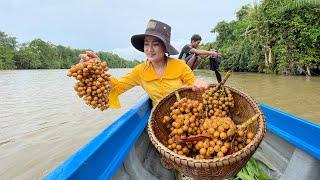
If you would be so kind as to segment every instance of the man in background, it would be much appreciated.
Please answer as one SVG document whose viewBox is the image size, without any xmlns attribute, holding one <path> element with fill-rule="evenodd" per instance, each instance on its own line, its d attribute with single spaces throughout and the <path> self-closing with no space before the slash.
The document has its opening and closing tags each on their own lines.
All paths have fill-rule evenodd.
<svg viewBox="0 0 320 180">
<path fill-rule="evenodd" d="M 188 65 L 192 70 L 196 69 L 199 65 L 201 59 L 210 56 L 216 58 L 218 55 L 218 53 L 214 51 L 199 50 L 197 49 L 202 39 L 200 35 L 196 34 L 194 34 L 191 38 L 191 42 L 183 47 L 178 58 L 180 59 L 184 59 Z"/>
</svg>

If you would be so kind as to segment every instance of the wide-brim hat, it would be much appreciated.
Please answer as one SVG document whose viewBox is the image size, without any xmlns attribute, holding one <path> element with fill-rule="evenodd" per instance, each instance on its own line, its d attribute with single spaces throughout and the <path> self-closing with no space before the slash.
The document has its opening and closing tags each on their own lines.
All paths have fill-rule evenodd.
<svg viewBox="0 0 320 180">
<path fill-rule="evenodd" d="M 171 32 L 171 28 L 169 25 L 159 21 L 151 19 L 148 23 L 144 34 L 133 35 L 131 38 L 131 42 L 134 47 L 138 50 L 142 52 L 144 52 L 144 40 L 145 36 L 149 35 L 152 36 L 159 38 L 164 44 L 166 48 L 166 52 L 170 55 L 175 55 L 179 53 L 170 43 Z"/>
</svg>

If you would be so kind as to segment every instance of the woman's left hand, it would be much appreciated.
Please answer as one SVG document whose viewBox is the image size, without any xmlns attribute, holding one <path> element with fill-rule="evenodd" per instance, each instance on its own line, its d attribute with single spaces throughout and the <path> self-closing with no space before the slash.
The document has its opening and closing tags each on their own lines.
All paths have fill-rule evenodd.
<svg viewBox="0 0 320 180">
<path fill-rule="evenodd" d="M 201 79 L 200 80 L 196 80 L 196 81 L 192 87 L 192 90 L 195 91 L 199 91 L 207 89 L 209 85 L 207 82 Z"/>
<path fill-rule="evenodd" d="M 85 54 L 81 54 L 79 55 L 80 59 L 80 63 L 86 62 L 90 60 L 94 60 L 96 62 L 101 62 L 101 61 L 97 55 L 92 51 L 86 51 L 86 52 Z"/>
</svg>

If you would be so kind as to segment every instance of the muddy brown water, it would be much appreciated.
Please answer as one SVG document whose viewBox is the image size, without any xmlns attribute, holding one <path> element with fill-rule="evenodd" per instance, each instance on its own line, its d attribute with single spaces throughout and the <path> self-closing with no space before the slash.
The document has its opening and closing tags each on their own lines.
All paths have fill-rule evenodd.
<svg viewBox="0 0 320 180">
<path fill-rule="evenodd" d="M 136 87 L 125 93 L 121 97 L 122 108 L 104 111 L 94 110 L 84 104 L 81 99 L 77 97 L 72 87 L 75 83 L 74 79 L 66 77 L 66 70 L 23 70 L 19 71 L 0 71 L 0 179 L 40 179 L 61 163 L 73 153 L 84 145 L 141 99 L 146 96 L 142 88 Z M 320 124 L 320 77 L 284 76 L 271 75 L 251 73 L 234 73 L 229 79 L 227 84 L 241 90 L 252 97 L 257 101 L 279 108 L 284 111 Z M 210 82 L 216 82 L 214 74 L 210 71 L 202 70 L 196 70 L 196 76 Z M 129 71 L 129 69 L 111 69 L 110 72 L 113 76 L 119 77 Z"/>
</svg>

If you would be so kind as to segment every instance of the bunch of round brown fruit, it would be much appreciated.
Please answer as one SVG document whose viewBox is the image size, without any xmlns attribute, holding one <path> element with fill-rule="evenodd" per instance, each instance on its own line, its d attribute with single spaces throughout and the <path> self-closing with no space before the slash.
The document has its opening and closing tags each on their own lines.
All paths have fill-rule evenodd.
<svg viewBox="0 0 320 180">
<path fill-rule="evenodd" d="M 253 138 L 254 134 L 252 133 L 237 127 L 234 123 L 231 118 L 227 116 L 225 117 L 217 117 L 211 116 L 211 118 L 206 118 L 202 124 L 200 124 L 201 135 L 206 135 L 202 140 L 198 141 L 194 147 L 193 152 L 196 152 L 198 154 L 194 157 L 197 159 L 210 159 L 216 157 L 223 157 L 233 153 L 244 148 L 246 144 L 250 143 Z"/>
<path fill-rule="evenodd" d="M 106 62 L 101 62 L 93 58 L 88 61 L 77 64 L 72 66 L 68 71 L 67 76 L 74 77 L 77 81 L 74 88 L 78 95 L 83 98 L 84 102 L 94 108 L 98 108 L 102 111 L 109 107 L 109 100 L 108 95 L 110 91 L 111 86 L 110 79 L 110 74 L 107 73 L 108 69 Z"/>
<path fill-rule="evenodd" d="M 234 107 L 234 100 L 231 92 L 227 87 L 221 86 L 217 91 L 212 87 L 211 87 L 203 93 L 202 97 L 204 106 L 205 106 L 205 111 L 207 115 L 208 116 L 223 117 L 227 115 L 229 115 L 230 109 Z"/>
<path fill-rule="evenodd" d="M 178 154 L 193 157 L 197 159 L 207 159 L 226 156 L 242 149 L 247 144 L 251 142 L 254 136 L 254 134 L 245 129 L 248 125 L 258 118 L 258 114 L 248 120 L 244 123 L 236 126 L 230 117 L 228 116 L 230 108 L 234 106 L 232 95 L 228 88 L 220 89 L 218 94 L 213 93 L 213 89 L 207 90 L 203 97 L 203 103 L 195 100 L 184 98 L 174 103 L 170 110 L 171 110 L 170 115 L 163 117 L 163 123 L 167 125 L 167 127 L 170 131 L 169 137 L 166 146 L 171 150 Z M 225 108 L 221 106 L 210 106 L 210 103 L 206 103 L 204 99 L 208 102 L 212 102 L 218 99 L 229 108 Z M 219 113 L 208 114 L 204 111 L 210 107 L 210 110 L 214 110 Z M 225 113 L 221 113 L 219 107 L 222 107 Z M 221 96 L 229 98 L 222 100 Z M 210 98 L 213 94 L 214 98 Z"/>
<path fill-rule="evenodd" d="M 191 135 L 195 135 L 201 133 L 199 128 L 201 120 L 203 113 L 203 104 L 197 100 L 193 100 L 185 98 L 183 98 L 175 103 L 170 109 L 171 111 L 170 116 L 164 116 L 163 123 L 167 124 L 167 128 L 170 129 L 168 144 L 168 148 L 179 154 L 187 155 L 191 146 L 187 147 L 187 145 L 180 144 L 176 142 L 176 139 L 183 139 Z"/>
<path fill-rule="evenodd" d="M 196 145 L 195 146 L 194 152 L 198 152 L 196 159 L 212 158 L 216 156 L 217 157 L 223 157 L 230 150 L 231 146 L 231 141 L 236 131 L 236 127 L 231 118 L 227 117 L 222 117 L 224 118 L 211 116 L 211 118 L 206 118 L 204 122 L 200 125 L 200 129 L 202 132 L 202 134 L 207 134 L 208 138 L 198 141 Z"/>
</svg>

